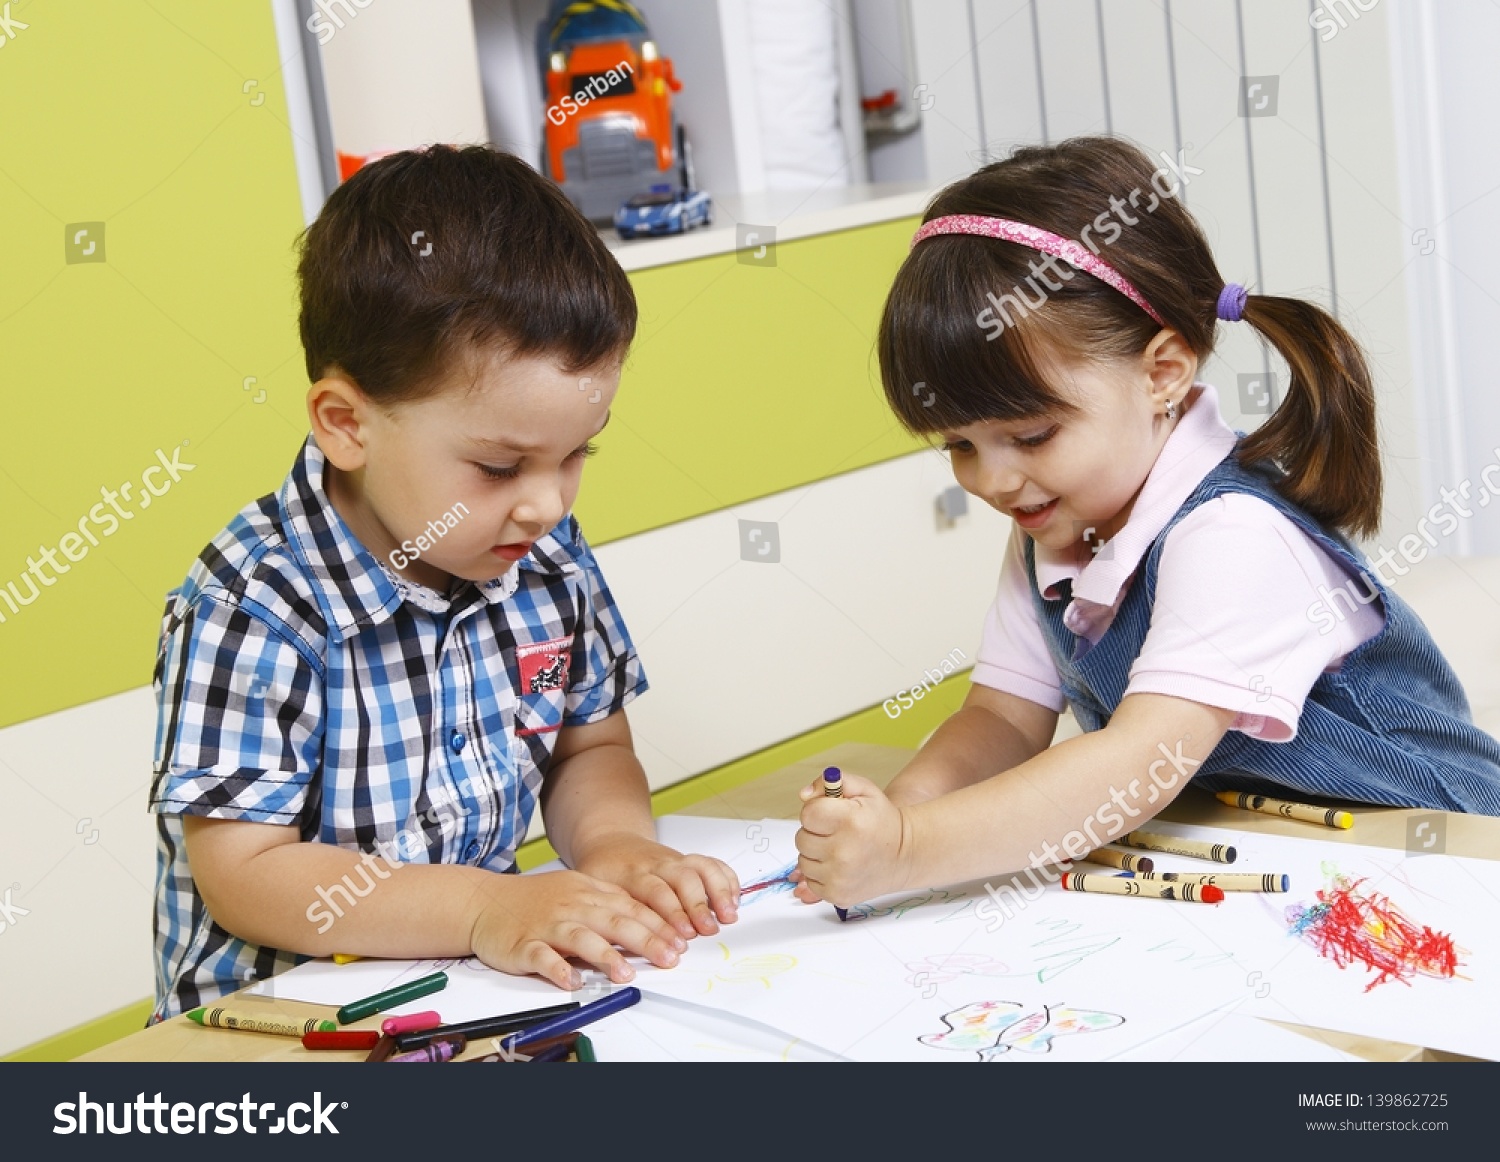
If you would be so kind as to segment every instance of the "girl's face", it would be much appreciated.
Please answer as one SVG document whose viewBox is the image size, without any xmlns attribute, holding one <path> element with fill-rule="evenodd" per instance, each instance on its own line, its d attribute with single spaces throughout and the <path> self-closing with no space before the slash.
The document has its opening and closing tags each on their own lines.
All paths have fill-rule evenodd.
<svg viewBox="0 0 1500 1162">
<path fill-rule="evenodd" d="M 1166 329 L 1153 340 L 1139 360 L 1119 360 L 1106 364 L 1076 362 L 1043 353 L 1037 360 L 1038 370 L 1059 395 L 1078 407 L 1075 412 L 1008 421 L 988 420 L 941 432 L 958 483 L 967 491 L 1014 519 L 1034 541 L 1056 552 L 1108 540 L 1125 525 L 1136 497 L 1174 424 L 1163 414 L 1168 399 L 1181 406 L 1196 373 L 1197 360 L 1176 333 Z"/>
</svg>

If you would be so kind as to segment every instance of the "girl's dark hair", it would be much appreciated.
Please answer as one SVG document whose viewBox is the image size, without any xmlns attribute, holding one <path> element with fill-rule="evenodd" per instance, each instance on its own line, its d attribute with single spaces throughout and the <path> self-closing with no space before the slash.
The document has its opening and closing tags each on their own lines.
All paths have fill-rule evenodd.
<svg viewBox="0 0 1500 1162">
<path fill-rule="evenodd" d="M 492 345 L 512 356 L 554 356 L 568 372 L 591 368 L 623 356 L 634 335 L 638 312 L 630 282 L 595 230 L 555 186 L 518 158 L 486 146 L 435 146 L 391 155 L 366 165 L 335 190 L 302 240 L 298 272 L 301 294 L 300 331 L 311 381 L 339 369 L 375 401 L 393 403 L 426 395 L 454 361 L 476 346 Z"/>
<path fill-rule="evenodd" d="M 1161 327 L 1127 296 L 1080 270 L 1066 281 L 1031 266 L 1046 256 L 1021 244 L 975 235 L 939 235 L 917 244 L 901 267 L 885 305 L 877 344 L 887 401 L 908 431 L 923 435 L 988 419 L 1013 420 L 1076 410 L 1045 384 L 1036 361 L 1043 348 L 1077 360 L 1101 361 L 1138 356 Z M 1177 196 L 1177 178 L 1125 140 L 1082 136 L 1052 146 L 1024 147 L 944 189 L 928 207 L 924 221 L 960 213 L 1013 219 L 1082 242 L 1129 280 L 1204 362 L 1214 349 L 1217 298 L 1225 285 L 1202 233 Z M 1289 388 L 1278 410 L 1237 446 L 1240 463 L 1279 466 L 1277 488 L 1286 498 L 1332 529 L 1371 535 L 1380 525 L 1381 481 L 1371 376 L 1357 343 L 1331 316 L 1311 302 L 1251 293 L 1242 314 L 1284 357 L 1292 374 Z"/>
</svg>

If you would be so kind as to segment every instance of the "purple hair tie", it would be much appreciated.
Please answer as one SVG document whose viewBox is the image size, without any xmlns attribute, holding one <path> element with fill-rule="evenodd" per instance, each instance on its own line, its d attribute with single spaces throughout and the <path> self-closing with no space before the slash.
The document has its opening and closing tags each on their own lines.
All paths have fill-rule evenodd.
<svg viewBox="0 0 1500 1162">
<path fill-rule="evenodd" d="M 1231 283 L 1225 285 L 1217 297 L 1216 310 L 1217 318 L 1225 321 L 1236 322 L 1242 319 L 1248 295 L 1243 285 Z"/>
</svg>

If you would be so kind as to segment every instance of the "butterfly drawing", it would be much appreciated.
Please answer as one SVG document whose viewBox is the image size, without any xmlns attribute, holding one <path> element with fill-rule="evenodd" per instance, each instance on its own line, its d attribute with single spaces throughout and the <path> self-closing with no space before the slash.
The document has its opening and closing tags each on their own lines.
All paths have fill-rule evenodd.
<svg viewBox="0 0 1500 1162">
<path fill-rule="evenodd" d="M 1060 1006 L 1044 1006 L 1027 1014 L 1026 1005 L 1005 1001 L 980 1001 L 944 1014 L 941 1019 L 947 1027 L 946 1031 L 918 1037 L 920 1043 L 942 1049 L 977 1052 L 980 1061 L 994 1061 L 1014 1050 L 1033 1054 L 1050 1053 L 1055 1037 L 1101 1031 L 1124 1024 L 1124 1018 L 1115 1014 Z"/>
</svg>

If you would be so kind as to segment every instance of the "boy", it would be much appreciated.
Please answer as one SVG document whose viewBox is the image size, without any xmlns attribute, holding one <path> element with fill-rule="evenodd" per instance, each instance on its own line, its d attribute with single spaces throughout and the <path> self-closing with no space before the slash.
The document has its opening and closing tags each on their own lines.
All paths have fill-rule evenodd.
<svg viewBox="0 0 1500 1162">
<path fill-rule="evenodd" d="M 304 238 L 299 271 L 311 434 L 280 491 L 250 505 L 207 547 L 168 604 L 156 668 L 160 702 L 151 803 L 158 814 L 157 1021 L 306 959 L 336 952 L 401 958 L 475 955 L 497 970 L 539 974 L 566 989 L 582 983 L 566 957 L 578 957 L 623 982 L 634 975 L 620 949 L 670 967 L 689 938 L 735 919 L 739 884 L 727 865 L 656 844 L 645 779 L 622 707 L 647 687 L 635 650 L 571 510 L 591 440 L 605 426 L 637 315 L 630 284 L 595 232 L 558 190 L 515 158 L 487 148 L 436 146 L 375 161 L 336 190 Z M 507 875 L 539 798 L 551 841 L 573 870 L 529 877 Z"/>
</svg>

